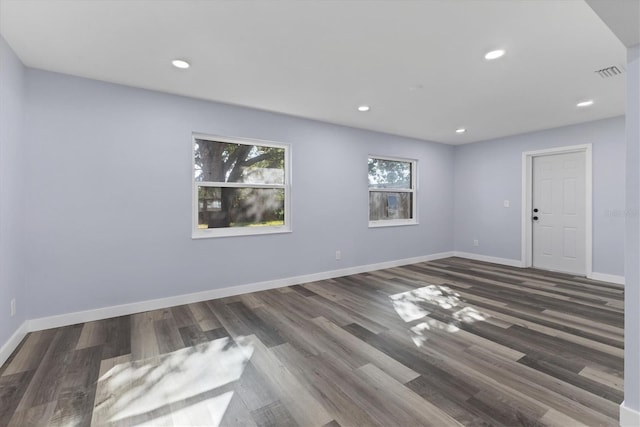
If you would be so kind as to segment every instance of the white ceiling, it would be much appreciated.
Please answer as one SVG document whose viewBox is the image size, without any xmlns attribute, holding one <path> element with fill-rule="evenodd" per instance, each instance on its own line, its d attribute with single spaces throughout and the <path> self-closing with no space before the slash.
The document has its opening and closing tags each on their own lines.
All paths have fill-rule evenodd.
<svg viewBox="0 0 640 427">
<path fill-rule="evenodd" d="M 27 66 L 187 96 L 247 106 L 325 121 L 452 144 L 459 144 L 625 114 L 625 75 L 602 80 L 594 71 L 612 65 L 625 66 L 625 47 L 583 0 L 426 0 L 422 1 L 312 0 L 257 1 L 155 0 L 0 0 L 0 32 Z M 505 57 L 489 62 L 482 57 L 489 49 L 506 48 Z M 169 65 L 173 58 L 185 58 L 193 64 L 189 70 L 178 70 Z M 574 104 L 587 98 L 596 101 L 591 108 L 579 109 Z M 360 103 L 372 106 L 367 114 L 355 110 Z M 464 135 L 453 132 L 458 126 L 469 129 Z"/>
</svg>

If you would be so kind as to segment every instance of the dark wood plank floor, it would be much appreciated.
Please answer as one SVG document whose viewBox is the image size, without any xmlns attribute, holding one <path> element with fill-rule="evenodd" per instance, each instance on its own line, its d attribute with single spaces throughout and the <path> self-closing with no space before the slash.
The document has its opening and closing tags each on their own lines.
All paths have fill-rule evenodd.
<svg viewBox="0 0 640 427">
<path fill-rule="evenodd" d="M 619 404 L 623 399 L 623 287 L 559 274 L 452 258 L 374 272 L 31 333 L 0 370 L 0 426 L 41 425 L 149 425 L 316 426 L 522 425 L 529 426 L 617 425 Z"/>
</svg>

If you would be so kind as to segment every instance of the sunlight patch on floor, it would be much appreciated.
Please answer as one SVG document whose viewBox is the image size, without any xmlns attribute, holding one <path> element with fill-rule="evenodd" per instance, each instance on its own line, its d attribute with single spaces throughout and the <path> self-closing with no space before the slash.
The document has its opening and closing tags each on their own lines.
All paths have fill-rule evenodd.
<svg viewBox="0 0 640 427">
<path fill-rule="evenodd" d="M 460 303 L 459 295 L 447 287 L 436 285 L 429 285 L 417 289 L 389 296 L 392 301 L 394 308 L 401 318 L 406 322 L 410 322 L 426 316 L 430 313 L 429 306 L 436 308 L 450 309 L 456 306 Z"/>
<path fill-rule="evenodd" d="M 97 389 L 93 423 L 97 424 L 124 421 L 129 424 L 140 425 L 158 425 L 170 420 L 198 424 L 215 425 L 219 424 L 233 395 L 229 385 L 240 379 L 245 367 L 252 355 L 254 348 L 250 345 L 226 337 L 152 358 L 116 365 L 102 376 L 99 380 Z"/>
<path fill-rule="evenodd" d="M 466 305 L 458 293 L 445 286 L 439 285 L 428 285 L 413 290 L 389 296 L 397 314 L 407 323 L 416 323 L 408 329 L 413 341 L 419 348 L 427 341 L 429 331 L 438 330 L 453 333 L 458 332 L 460 323 L 472 323 L 485 320 L 489 317 L 470 306 Z M 448 323 L 428 316 L 436 311 L 445 314 L 453 319 Z"/>
<path fill-rule="evenodd" d="M 453 333 L 459 331 L 459 328 L 454 325 L 444 323 L 434 319 L 429 319 L 414 326 L 410 328 L 411 333 L 411 337 L 415 344 L 419 347 L 423 345 L 428 339 L 426 332 L 434 329 L 438 329 Z"/>
</svg>

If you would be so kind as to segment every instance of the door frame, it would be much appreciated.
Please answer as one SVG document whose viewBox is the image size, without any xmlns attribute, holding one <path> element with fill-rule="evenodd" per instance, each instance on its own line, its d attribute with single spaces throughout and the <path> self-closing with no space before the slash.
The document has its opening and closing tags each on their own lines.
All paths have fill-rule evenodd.
<svg viewBox="0 0 640 427">
<path fill-rule="evenodd" d="M 593 212 L 592 199 L 592 190 L 593 186 L 592 177 L 592 143 L 587 144 L 559 147 L 540 150 L 523 152 L 522 155 L 522 184 L 521 251 L 521 261 L 523 267 L 532 267 L 533 263 L 533 255 L 532 247 L 533 241 L 531 221 L 532 217 L 533 175 L 533 158 L 557 154 L 561 154 L 581 152 L 585 152 L 585 254 L 586 258 L 585 263 L 585 273 L 587 278 L 592 278 L 592 239 L 593 235 L 592 224 L 592 216 Z"/>
</svg>

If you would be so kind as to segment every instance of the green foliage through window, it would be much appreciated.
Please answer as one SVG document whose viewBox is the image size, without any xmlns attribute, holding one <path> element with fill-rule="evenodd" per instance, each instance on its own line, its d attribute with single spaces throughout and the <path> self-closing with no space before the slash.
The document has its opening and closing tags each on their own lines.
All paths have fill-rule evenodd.
<svg viewBox="0 0 640 427">
<path fill-rule="evenodd" d="M 384 224 L 379 221 L 408 221 L 415 220 L 415 199 L 414 176 L 415 161 L 408 161 L 371 157 L 368 160 L 369 208 L 369 220 L 379 225 Z"/>
<path fill-rule="evenodd" d="M 194 179 L 197 191 L 197 229 L 213 229 L 238 227 L 281 226 L 285 225 L 286 196 L 286 149 L 278 146 L 227 142 L 196 138 L 194 142 Z"/>
</svg>

